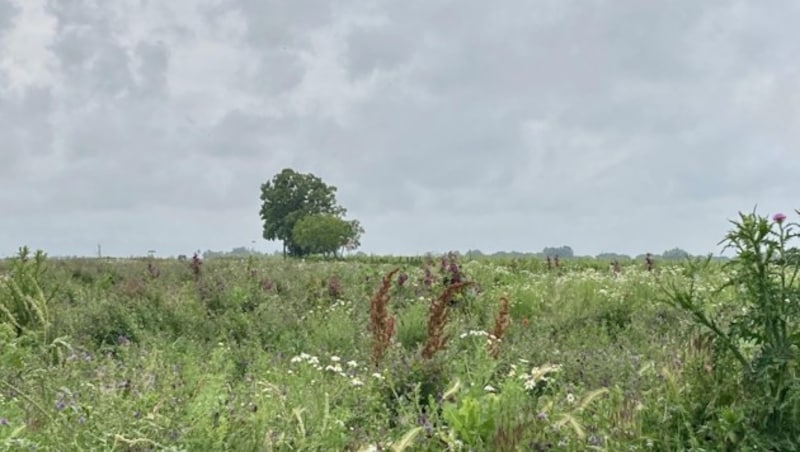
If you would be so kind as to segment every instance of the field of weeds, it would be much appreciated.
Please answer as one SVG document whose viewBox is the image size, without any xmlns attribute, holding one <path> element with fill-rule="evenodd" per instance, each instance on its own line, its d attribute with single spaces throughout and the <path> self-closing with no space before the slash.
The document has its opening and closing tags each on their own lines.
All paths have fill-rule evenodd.
<svg viewBox="0 0 800 452">
<path fill-rule="evenodd" d="M 4 450 L 605 450 L 654 450 L 739 448 L 772 437 L 768 425 L 753 425 L 756 396 L 748 373 L 719 344 L 733 350 L 733 329 L 725 324 L 746 309 L 741 286 L 716 291 L 739 270 L 715 264 L 659 263 L 649 272 L 641 261 L 613 270 L 607 262 L 563 261 L 556 269 L 539 260 L 460 260 L 453 256 L 409 260 L 310 262 L 272 258 L 188 260 L 51 260 L 23 249 L 17 258 L 2 263 L 0 346 L 0 443 Z M 765 359 L 758 346 L 737 340 L 736 353 L 753 362 Z M 680 302 L 686 293 L 693 297 L 692 306 Z M 790 396 L 797 383 L 788 378 Z M 699 318 L 716 319 L 706 327 Z"/>
</svg>

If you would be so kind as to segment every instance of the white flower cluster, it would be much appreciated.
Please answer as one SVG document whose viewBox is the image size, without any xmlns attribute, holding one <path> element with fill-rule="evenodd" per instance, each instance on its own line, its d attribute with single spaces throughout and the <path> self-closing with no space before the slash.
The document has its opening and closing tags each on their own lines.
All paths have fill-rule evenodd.
<svg viewBox="0 0 800 452">
<path fill-rule="evenodd" d="M 503 339 L 498 339 L 495 335 L 483 330 L 470 330 L 469 332 L 463 333 L 458 337 L 461 339 L 472 337 L 486 337 L 487 341 L 487 344 L 491 344 L 497 342 L 501 342 Z"/>
<path fill-rule="evenodd" d="M 329 372 L 350 380 L 351 385 L 358 387 L 365 385 L 364 380 L 355 374 L 360 365 L 355 360 L 350 360 L 345 362 L 339 357 L 334 355 L 330 357 L 330 362 L 323 367 L 318 357 L 306 353 L 302 353 L 290 359 L 290 362 L 294 364 L 305 363 L 311 366 L 318 371 Z M 383 381 L 383 376 L 379 373 L 373 373 L 372 377 Z M 289 374 L 293 373 L 290 369 Z"/>
<path fill-rule="evenodd" d="M 523 381 L 523 387 L 527 390 L 531 390 L 535 388 L 539 382 L 545 382 L 549 381 L 549 374 L 560 371 L 561 367 L 560 365 L 546 364 L 545 365 L 532 368 L 530 372 L 520 374 L 518 378 Z M 513 373 L 516 367 L 512 365 L 512 371 L 509 376 L 513 376 Z"/>
<path fill-rule="evenodd" d="M 322 369 L 319 366 L 319 359 L 315 356 L 310 355 L 306 353 L 301 353 L 301 354 L 292 358 L 290 362 L 293 363 L 297 363 L 306 362 L 318 369 Z"/>
<path fill-rule="evenodd" d="M 335 302 L 326 309 L 327 312 L 333 312 L 338 309 L 342 309 L 348 312 L 352 312 L 353 306 L 352 301 L 345 300 L 341 299 L 337 299 L 337 301 Z"/>
</svg>

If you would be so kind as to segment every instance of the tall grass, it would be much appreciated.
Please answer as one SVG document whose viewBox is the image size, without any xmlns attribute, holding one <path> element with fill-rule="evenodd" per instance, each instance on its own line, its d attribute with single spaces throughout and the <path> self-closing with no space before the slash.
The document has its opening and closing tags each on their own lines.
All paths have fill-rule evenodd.
<svg viewBox="0 0 800 452">
<path fill-rule="evenodd" d="M 434 258 L 302 262 L 270 258 L 183 260 L 50 259 L 23 249 L 18 256 L 1 264 L 0 294 L 0 449 L 79 450 L 636 450 L 792 450 L 798 438 L 797 354 L 798 293 L 797 225 L 744 214 L 726 239 L 739 256 L 725 266 L 709 261 L 655 265 L 650 272 L 640 262 L 604 263 L 564 260 L 550 270 L 542 259 L 465 259 L 453 254 Z"/>
</svg>

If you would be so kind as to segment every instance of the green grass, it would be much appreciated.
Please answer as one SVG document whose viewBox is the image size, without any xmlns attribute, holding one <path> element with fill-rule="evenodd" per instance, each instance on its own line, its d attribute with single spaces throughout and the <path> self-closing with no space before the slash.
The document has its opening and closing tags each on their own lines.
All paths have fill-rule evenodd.
<svg viewBox="0 0 800 452">
<path fill-rule="evenodd" d="M 549 270 L 538 260 L 477 260 L 460 262 L 464 278 L 477 284 L 455 299 L 449 313 L 447 348 L 427 362 L 418 353 L 425 340 L 428 305 L 443 289 L 438 262 L 430 267 L 436 277 L 432 288 L 424 285 L 423 260 L 310 262 L 264 258 L 247 260 L 211 259 L 204 262 L 197 279 L 186 262 L 167 260 L 49 260 L 37 283 L 43 291 L 49 319 L 45 334 L 34 318 L 19 332 L 7 316 L 0 315 L 0 443 L 9 450 L 331 450 L 377 450 L 389 447 L 411 450 L 589 450 L 669 450 L 692 443 L 675 429 L 676 422 L 694 422 L 689 408 L 692 394 L 709 384 L 704 368 L 709 355 L 690 346 L 698 329 L 684 315 L 661 302 L 660 282 L 678 278 L 682 266 L 660 266 L 650 274 L 638 262 L 625 267 L 618 278 L 609 272 L 606 263 L 566 261 L 560 270 Z M 397 334 L 381 366 L 370 366 L 371 337 L 368 330 L 370 299 L 383 276 L 398 265 L 409 277 L 404 285 L 392 284 L 388 309 L 397 319 Z M 470 332 L 491 331 L 502 295 L 509 297 L 512 322 L 502 340 L 500 358 L 493 360 L 486 349 L 486 337 Z M 702 289 L 716 287 L 726 275 L 713 265 L 697 281 Z M 698 438 L 699 444 L 723 444 L 722 438 Z M 0 302 L 11 304 L 11 292 L 0 290 Z M 10 261 L 0 265 L 0 274 L 12 272 Z M 549 374 L 536 372 L 552 364 Z M 148 264 L 159 270 L 155 278 Z"/>
</svg>

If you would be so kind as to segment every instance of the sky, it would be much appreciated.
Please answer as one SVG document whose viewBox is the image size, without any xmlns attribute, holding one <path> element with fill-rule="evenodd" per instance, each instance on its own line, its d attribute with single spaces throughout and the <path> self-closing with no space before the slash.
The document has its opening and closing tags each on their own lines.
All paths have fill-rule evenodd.
<svg viewBox="0 0 800 452">
<path fill-rule="evenodd" d="M 537 252 L 548 246 L 570 245 L 577 254 L 662 252 L 677 246 L 695 254 L 720 252 L 719 242 L 740 212 L 789 213 L 800 207 L 800 28 L 800 1 L 510 0 L 493 4 L 476 0 L 352 0 L 336 2 L 299 0 L 0 0 L 0 255 L 13 255 L 23 244 L 55 256 L 95 255 L 99 243 L 105 256 L 172 255 L 245 246 L 271 252 L 281 245 L 261 239 L 260 186 L 284 168 L 312 174 L 337 187 L 337 201 L 365 227 L 361 251 L 378 254 L 413 254 L 461 250 Z"/>
</svg>

